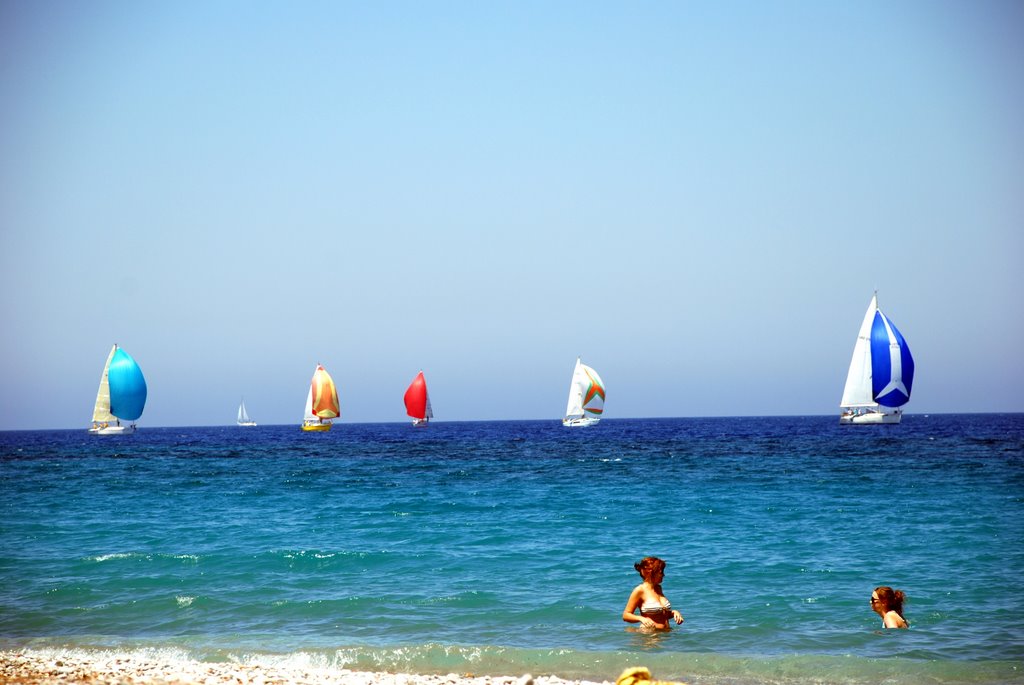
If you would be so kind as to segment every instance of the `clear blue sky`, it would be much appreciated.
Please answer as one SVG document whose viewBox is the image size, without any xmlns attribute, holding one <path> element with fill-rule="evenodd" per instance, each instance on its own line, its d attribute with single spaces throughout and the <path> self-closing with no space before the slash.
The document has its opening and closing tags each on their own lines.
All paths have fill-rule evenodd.
<svg viewBox="0 0 1024 685">
<path fill-rule="evenodd" d="M 836 414 L 854 340 L 871 293 L 908 338 L 919 368 L 908 412 L 1024 411 L 1024 4 L 1015 1 L 739 2 L 36 2 L 3 0 L 0 4 L 0 265 L 2 429 L 87 426 L 108 348 L 117 341 L 141 364 L 150 390 L 142 427 L 232 423 L 240 396 L 260 423 L 298 423 L 314 365 L 324 363 L 340 387 L 343 421 L 405 421 L 401 394 L 419 369 L 426 373 L 437 420 L 561 417 L 576 355 L 600 371 L 608 387 L 607 417 Z"/>
</svg>

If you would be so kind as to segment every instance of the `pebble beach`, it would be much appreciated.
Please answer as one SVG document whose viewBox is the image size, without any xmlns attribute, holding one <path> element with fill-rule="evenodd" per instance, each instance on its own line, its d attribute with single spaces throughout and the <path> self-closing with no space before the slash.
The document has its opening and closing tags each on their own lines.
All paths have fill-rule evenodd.
<svg viewBox="0 0 1024 685">
<path fill-rule="evenodd" d="M 379 672 L 365 672 L 334 668 L 306 668 L 174 659 L 162 659 L 144 652 L 134 655 L 121 652 L 64 652 L 53 650 L 17 650 L 0 652 L 0 682 L 18 685 L 56 685 L 76 683 L 87 683 L 99 685 L 175 685 L 179 684 L 218 685 L 444 685 L 610 685 L 610 682 L 572 681 L 559 678 L 527 675 L 498 677 L 478 677 L 470 674 L 425 675 Z"/>
</svg>

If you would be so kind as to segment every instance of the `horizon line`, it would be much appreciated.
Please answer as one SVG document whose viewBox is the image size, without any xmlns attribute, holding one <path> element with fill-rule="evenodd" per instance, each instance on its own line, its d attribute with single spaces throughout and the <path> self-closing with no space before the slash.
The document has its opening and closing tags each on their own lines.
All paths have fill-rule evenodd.
<svg viewBox="0 0 1024 685">
<path fill-rule="evenodd" d="M 789 419 L 838 417 L 838 414 L 751 414 L 746 415 L 672 416 L 623 417 L 611 418 L 601 418 L 602 422 L 672 420 L 743 419 Z M 561 423 L 561 418 L 542 418 L 512 419 L 495 419 L 430 420 L 430 424 L 489 423 L 556 422 Z M 949 412 L 937 412 L 903 413 L 904 418 L 911 416 L 928 418 L 932 416 L 983 415 L 1024 415 L 1024 411 L 965 411 Z M 217 424 L 193 424 L 137 426 L 136 430 L 148 428 L 156 429 L 213 428 L 244 428 L 234 423 L 219 423 Z M 0 433 L 51 431 L 88 431 L 89 427 L 87 423 L 81 427 L 61 428 L 56 427 L 0 429 Z M 344 423 L 340 425 L 356 426 L 371 425 L 403 425 L 411 422 L 407 420 L 362 421 Z M 257 422 L 257 426 L 248 426 L 246 428 L 302 426 L 301 421 L 293 423 L 271 423 L 261 424 Z"/>
</svg>

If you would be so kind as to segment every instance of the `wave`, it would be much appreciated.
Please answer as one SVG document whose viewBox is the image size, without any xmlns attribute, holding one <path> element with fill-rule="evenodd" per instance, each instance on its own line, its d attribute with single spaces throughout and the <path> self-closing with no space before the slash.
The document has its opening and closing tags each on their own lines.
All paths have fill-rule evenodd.
<svg viewBox="0 0 1024 685">
<path fill-rule="evenodd" d="M 529 673 L 535 676 L 555 676 L 569 680 L 614 681 L 625 668 L 644 665 L 657 679 L 694 681 L 709 685 L 871 685 L 882 682 L 892 685 L 927 683 L 935 685 L 981 685 L 1024 683 L 1024 662 L 962 662 L 818 655 L 804 656 L 740 657 L 711 653 L 604 652 L 563 649 L 529 649 L 432 643 L 394 647 L 347 646 L 278 652 L 241 645 L 198 645 L 193 638 L 179 640 L 177 644 L 139 644 L 125 647 L 123 638 L 93 638 L 71 645 L 54 637 L 53 643 L 40 639 L 18 643 L 0 638 L 0 648 L 7 650 L 28 648 L 57 660 L 63 655 L 104 660 L 149 660 L 167 663 L 194 661 L 256 665 L 281 669 L 344 669 L 358 671 L 437 675 L 453 673 L 469 676 L 516 676 Z"/>
</svg>

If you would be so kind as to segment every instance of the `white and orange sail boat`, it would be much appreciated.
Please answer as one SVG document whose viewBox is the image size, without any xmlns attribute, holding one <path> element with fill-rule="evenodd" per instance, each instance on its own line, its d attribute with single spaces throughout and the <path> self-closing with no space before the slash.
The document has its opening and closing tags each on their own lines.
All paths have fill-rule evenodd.
<svg viewBox="0 0 1024 685">
<path fill-rule="evenodd" d="M 413 418 L 412 426 L 425 426 L 433 415 L 428 392 L 423 372 L 421 370 L 405 392 L 404 399 L 407 414 Z"/>
<path fill-rule="evenodd" d="M 305 406 L 304 420 L 302 426 L 302 431 L 328 431 L 331 427 L 331 420 L 340 416 L 340 409 L 337 391 L 333 380 L 323 366 L 318 364 L 312 378 Z"/>
<path fill-rule="evenodd" d="M 570 427 L 585 427 L 597 425 L 602 417 L 605 400 L 605 387 L 598 373 L 592 368 L 582 363 L 578 357 L 573 373 L 570 385 L 566 413 L 563 419 L 563 426 Z"/>
</svg>

